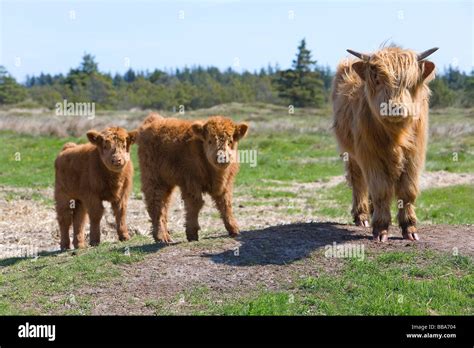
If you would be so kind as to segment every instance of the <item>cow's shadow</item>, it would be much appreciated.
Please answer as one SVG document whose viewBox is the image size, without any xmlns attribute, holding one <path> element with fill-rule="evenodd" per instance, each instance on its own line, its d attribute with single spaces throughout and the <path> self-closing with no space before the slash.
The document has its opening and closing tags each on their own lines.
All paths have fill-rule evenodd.
<svg viewBox="0 0 474 348">
<path fill-rule="evenodd" d="M 210 258 L 213 262 L 227 264 L 235 266 L 269 265 L 267 264 L 282 265 L 294 262 L 307 257 L 313 252 L 319 249 L 325 249 L 326 245 L 331 245 L 351 242 L 352 243 L 367 243 L 371 238 L 371 234 L 366 230 L 362 228 L 347 228 L 343 225 L 332 223 L 299 223 L 274 226 L 258 230 L 242 231 L 238 239 L 241 245 L 233 249 L 217 253 L 206 253 L 201 256 Z"/>
</svg>

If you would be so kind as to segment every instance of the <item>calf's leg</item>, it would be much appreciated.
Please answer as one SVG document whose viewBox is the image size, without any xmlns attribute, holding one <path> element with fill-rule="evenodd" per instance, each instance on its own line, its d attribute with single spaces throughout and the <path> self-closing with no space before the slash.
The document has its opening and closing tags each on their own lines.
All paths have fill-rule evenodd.
<svg viewBox="0 0 474 348">
<path fill-rule="evenodd" d="M 93 199 L 87 203 L 87 208 L 89 216 L 90 222 L 90 245 L 95 246 L 100 244 L 100 222 L 102 218 L 104 212 L 104 208 L 101 200 L 97 199 Z"/>
<path fill-rule="evenodd" d="M 168 209 L 172 192 L 172 188 L 162 188 L 158 189 L 153 189 L 149 191 L 144 192 L 147 209 L 149 215 L 152 222 L 152 233 L 153 237 L 156 242 L 171 243 L 172 241 L 171 237 L 167 229 L 167 219 Z"/>
<path fill-rule="evenodd" d="M 190 241 L 198 241 L 198 232 L 200 228 L 198 220 L 198 216 L 200 211 L 204 204 L 201 191 L 196 194 L 192 194 L 187 192 L 183 192 L 182 197 L 184 202 L 186 214 L 186 220 L 185 224 L 187 240 Z"/>
<path fill-rule="evenodd" d="M 121 241 L 126 241 L 130 239 L 126 223 L 127 200 L 123 198 L 123 200 L 117 202 L 113 202 L 111 203 L 113 211 L 115 216 L 116 222 L 116 227 L 120 242 Z"/>
<path fill-rule="evenodd" d="M 232 204 L 232 191 L 228 190 L 223 193 L 224 194 L 213 196 L 216 206 L 219 211 L 224 223 L 226 229 L 231 237 L 235 237 L 239 235 L 239 228 L 237 223 L 233 215 Z"/>
<path fill-rule="evenodd" d="M 85 241 L 84 228 L 86 217 L 86 210 L 83 203 L 77 200 L 74 202 L 75 207 L 73 213 L 73 233 L 74 235 L 73 240 L 73 244 L 76 249 L 85 247 Z"/>
<path fill-rule="evenodd" d="M 65 197 L 56 197 L 56 208 L 57 218 L 59 226 L 60 232 L 60 246 L 61 250 L 71 249 L 71 243 L 69 234 L 69 230 L 72 223 L 72 211 L 69 205 L 69 199 Z"/>
</svg>

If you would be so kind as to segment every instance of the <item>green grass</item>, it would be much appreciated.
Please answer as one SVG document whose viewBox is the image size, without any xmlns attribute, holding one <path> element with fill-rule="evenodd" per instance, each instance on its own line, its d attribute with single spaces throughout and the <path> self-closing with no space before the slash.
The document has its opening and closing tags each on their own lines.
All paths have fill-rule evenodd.
<svg viewBox="0 0 474 348">
<path fill-rule="evenodd" d="M 417 202 L 417 215 L 420 221 L 427 223 L 429 222 L 439 224 L 474 224 L 474 218 L 473 210 L 474 204 L 474 185 L 459 185 L 442 188 L 429 189 L 422 192 Z"/>
<path fill-rule="evenodd" d="M 250 135 L 241 142 L 238 149 L 245 150 L 257 150 L 258 156 L 258 162 L 257 166 L 253 168 L 246 164 L 242 164 L 237 183 L 246 185 L 254 183 L 259 183 L 263 180 L 275 180 L 286 181 L 309 182 L 342 174 L 343 172 L 343 167 L 339 160 L 334 140 L 330 134 L 299 134 L 278 133 L 270 134 Z"/>
<path fill-rule="evenodd" d="M 77 143 L 78 139 L 71 138 L 41 137 L 22 135 L 21 136 L 11 132 L 0 132 L 0 137 L 2 144 L 0 151 L 0 182 L 5 185 L 30 188 L 51 186 L 54 182 L 54 160 L 65 142 L 73 141 Z M 19 153 L 20 158 L 15 158 L 15 153 Z"/>
<path fill-rule="evenodd" d="M 103 243 L 99 246 L 78 251 L 39 256 L 37 259 L 13 258 L 0 260 L 0 290 L 0 315 L 13 314 L 44 314 L 49 311 L 71 314 L 78 313 L 83 314 L 88 307 L 89 297 L 76 295 L 70 310 L 65 309 L 65 303 L 69 301 L 72 293 L 78 288 L 85 286 L 95 287 L 121 275 L 121 265 L 143 260 L 145 254 L 136 247 L 151 242 L 147 237 L 134 236 L 131 241 L 119 244 Z M 128 246 L 130 253 L 124 252 Z"/>
<path fill-rule="evenodd" d="M 474 186 L 470 185 L 456 185 L 447 187 L 429 189 L 422 191 L 416 202 L 416 212 L 419 223 L 448 224 L 474 224 L 474 215 L 472 209 L 474 205 Z M 346 218 L 347 222 L 351 221 L 350 211 L 351 207 L 352 197 L 351 189 L 344 183 L 328 189 L 323 192 L 318 196 L 312 197 L 307 200 L 308 205 L 313 205 L 314 216 L 325 216 L 335 218 L 341 217 Z M 394 201 L 392 209 L 392 222 L 396 224 L 396 218 L 397 210 Z"/>
<path fill-rule="evenodd" d="M 341 272 L 337 274 L 324 273 L 317 277 L 307 277 L 297 282 L 296 286 L 285 291 L 264 291 L 240 298 L 224 305 L 212 306 L 205 311 L 198 312 L 219 315 L 393 315 L 474 315 L 474 301 L 472 297 L 474 290 L 474 266 L 471 258 L 460 256 L 449 256 L 427 251 L 423 253 L 411 252 L 389 252 L 368 258 L 363 261 L 347 260 Z"/>
<path fill-rule="evenodd" d="M 431 143 L 428 149 L 426 165 L 426 169 L 430 171 L 437 171 L 442 170 L 450 172 L 463 173 L 474 172 L 474 139 L 473 135 L 468 137 L 462 137 L 443 139 Z"/>
</svg>

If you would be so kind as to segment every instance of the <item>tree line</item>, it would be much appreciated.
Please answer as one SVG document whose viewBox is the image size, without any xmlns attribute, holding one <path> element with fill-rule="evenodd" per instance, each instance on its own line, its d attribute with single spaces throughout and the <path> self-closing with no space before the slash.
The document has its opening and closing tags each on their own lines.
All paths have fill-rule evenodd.
<svg viewBox="0 0 474 348">
<path fill-rule="evenodd" d="M 19 84 L 4 68 L 0 66 L 0 104 L 20 104 L 26 106 L 40 106 L 51 108 L 65 99 L 69 102 L 95 102 L 97 109 L 129 109 L 134 107 L 167 110 L 175 110 L 182 106 L 188 109 L 198 109 L 231 102 L 258 102 L 299 107 L 324 107 L 328 102 L 333 74 L 329 67 L 320 67 L 314 59 L 303 38 L 298 47 L 291 69 L 282 70 L 277 66 L 269 66 L 254 72 L 245 71 L 240 73 L 230 68 L 222 71 L 215 67 L 189 67 L 167 71 L 156 69 L 152 71 L 137 71 L 130 68 L 123 74 L 113 74 L 101 72 L 95 59 L 91 54 L 85 54 L 80 65 L 66 74 L 51 75 L 42 73 L 37 76 L 27 76 L 25 84 Z M 474 72 L 467 74 L 450 66 L 445 72 L 430 84 L 432 90 L 431 107 L 457 106 L 464 107 L 474 107 Z"/>
</svg>

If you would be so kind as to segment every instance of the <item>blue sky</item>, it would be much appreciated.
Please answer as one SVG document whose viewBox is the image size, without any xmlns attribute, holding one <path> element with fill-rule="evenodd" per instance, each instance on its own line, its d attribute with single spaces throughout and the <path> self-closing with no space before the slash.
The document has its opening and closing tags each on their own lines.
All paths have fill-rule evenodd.
<svg viewBox="0 0 474 348">
<path fill-rule="evenodd" d="M 238 71 L 255 69 L 277 63 L 284 69 L 290 66 L 300 40 L 304 37 L 318 63 L 334 68 L 339 60 L 346 56 L 345 48 L 370 52 L 386 40 L 420 51 L 436 46 L 441 48 L 431 57 L 441 71 L 450 64 L 468 72 L 474 67 L 474 1 L 258 1 L 131 1 L 127 0 L 111 1 L 48 1 L 0 0 L 0 61 L 14 77 L 23 82 L 27 74 L 52 73 L 67 73 L 71 67 L 78 67 L 84 52 L 92 53 L 99 63 L 99 70 L 113 73 L 126 71 L 129 63 L 133 69 L 145 70 L 172 68 L 197 65 L 216 66 L 223 69 L 230 66 Z"/>
</svg>

